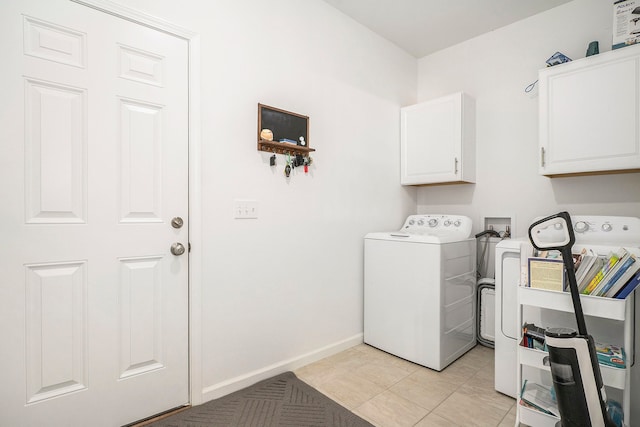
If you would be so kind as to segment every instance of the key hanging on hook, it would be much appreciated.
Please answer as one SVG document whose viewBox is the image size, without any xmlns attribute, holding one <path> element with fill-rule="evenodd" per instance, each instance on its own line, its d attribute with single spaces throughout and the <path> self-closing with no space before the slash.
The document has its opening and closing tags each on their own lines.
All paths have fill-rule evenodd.
<svg viewBox="0 0 640 427">
<path fill-rule="evenodd" d="M 290 177 L 291 169 L 292 169 L 290 164 L 291 162 L 290 156 L 288 152 L 286 155 L 286 165 L 284 171 L 285 176 L 288 178 Z"/>
</svg>

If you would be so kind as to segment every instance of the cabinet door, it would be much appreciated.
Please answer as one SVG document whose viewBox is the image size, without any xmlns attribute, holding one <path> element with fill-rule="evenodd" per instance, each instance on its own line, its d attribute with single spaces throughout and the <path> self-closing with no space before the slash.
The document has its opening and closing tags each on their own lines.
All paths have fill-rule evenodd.
<svg viewBox="0 0 640 427">
<path fill-rule="evenodd" d="M 462 92 L 401 109 L 401 185 L 414 185 L 465 181 L 472 182 L 475 178 L 475 154 L 473 144 L 475 125 L 473 114 L 473 100 Z"/>
<path fill-rule="evenodd" d="M 540 71 L 540 155 L 539 172 L 544 175 L 551 175 L 636 170 L 640 169 L 640 107 L 639 103 L 640 85 L 640 47 L 629 47 L 557 66 Z"/>
</svg>

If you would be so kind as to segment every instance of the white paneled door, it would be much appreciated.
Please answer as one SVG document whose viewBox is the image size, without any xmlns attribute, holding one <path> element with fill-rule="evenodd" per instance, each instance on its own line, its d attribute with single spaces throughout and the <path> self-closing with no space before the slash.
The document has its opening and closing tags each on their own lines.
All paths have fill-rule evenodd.
<svg viewBox="0 0 640 427">
<path fill-rule="evenodd" d="M 3 0 L 0 6 L 1 97 L 0 102 L 0 219 L 3 241 L 0 250 L 0 426 L 120 426 L 189 402 L 188 348 L 188 46 L 186 40 L 65 0 Z M 187 248 L 180 256 L 180 245 Z"/>
</svg>

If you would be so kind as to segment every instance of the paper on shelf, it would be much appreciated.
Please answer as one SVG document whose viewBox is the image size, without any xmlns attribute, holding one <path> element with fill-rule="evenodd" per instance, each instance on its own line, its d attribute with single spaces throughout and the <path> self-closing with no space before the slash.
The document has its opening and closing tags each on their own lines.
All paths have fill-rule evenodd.
<svg viewBox="0 0 640 427">
<path fill-rule="evenodd" d="M 529 279 L 530 287 L 534 288 L 559 291 L 563 291 L 564 287 L 564 265 L 562 260 L 558 259 L 529 258 Z"/>
</svg>

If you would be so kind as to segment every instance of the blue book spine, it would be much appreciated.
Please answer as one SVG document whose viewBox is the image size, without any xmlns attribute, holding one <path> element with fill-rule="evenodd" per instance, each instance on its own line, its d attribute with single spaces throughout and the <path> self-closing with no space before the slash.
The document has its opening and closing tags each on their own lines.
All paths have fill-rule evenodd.
<svg viewBox="0 0 640 427">
<path fill-rule="evenodd" d="M 615 298 L 620 299 L 625 299 L 640 283 L 640 271 L 637 272 L 635 276 L 631 279 L 629 281 L 615 297 Z"/>
<path fill-rule="evenodd" d="M 602 290 L 598 295 L 602 296 L 606 294 L 606 293 L 624 273 L 636 260 L 630 256 L 621 267 L 608 282 Z"/>
</svg>

